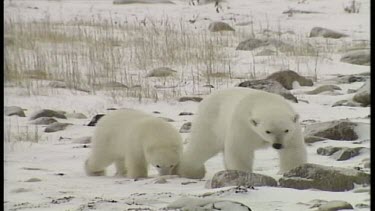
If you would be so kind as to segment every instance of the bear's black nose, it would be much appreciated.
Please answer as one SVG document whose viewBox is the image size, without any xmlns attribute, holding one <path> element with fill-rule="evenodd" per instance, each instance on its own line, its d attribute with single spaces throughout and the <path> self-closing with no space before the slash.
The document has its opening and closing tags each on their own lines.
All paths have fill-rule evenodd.
<svg viewBox="0 0 375 211">
<path fill-rule="evenodd" d="M 275 143 L 271 146 L 275 149 L 281 149 L 282 148 L 282 144 L 278 143 Z"/>
</svg>

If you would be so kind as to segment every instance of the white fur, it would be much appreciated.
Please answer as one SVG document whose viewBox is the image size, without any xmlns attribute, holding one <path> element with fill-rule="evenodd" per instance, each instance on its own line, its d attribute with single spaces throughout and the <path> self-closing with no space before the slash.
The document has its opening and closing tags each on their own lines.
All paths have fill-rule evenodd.
<svg viewBox="0 0 375 211">
<path fill-rule="evenodd" d="M 275 143 L 282 144 L 283 148 L 278 150 L 280 158 L 280 173 L 284 172 L 306 162 L 307 158 L 304 140 L 298 118 L 298 116 L 289 103 L 281 96 L 262 91 L 246 88 L 240 88 L 238 87 L 229 89 L 218 91 L 208 96 L 200 103 L 197 115 L 192 124 L 192 131 L 190 141 L 186 148 L 178 171 L 181 176 L 192 178 L 202 178 L 205 174 L 205 170 L 204 163 L 210 158 L 220 152 L 224 152 L 224 163 L 226 169 L 248 171 L 252 171 L 254 152 L 257 149 L 270 146 Z M 271 134 L 266 133 L 267 129 Z"/>
<path fill-rule="evenodd" d="M 125 176 L 132 178 L 140 178 L 148 176 L 148 164 L 153 165 L 158 171 L 160 175 L 173 174 L 180 160 L 182 152 L 182 143 L 181 136 L 175 128 L 164 120 L 136 110 L 127 109 L 114 111 L 101 118 L 97 124 L 94 135 L 92 139 L 92 151 L 85 163 L 85 169 L 87 174 L 93 176 L 104 175 L 106 167 L 115 162 L 116 170 L 116 175 Z"/>
</svg>

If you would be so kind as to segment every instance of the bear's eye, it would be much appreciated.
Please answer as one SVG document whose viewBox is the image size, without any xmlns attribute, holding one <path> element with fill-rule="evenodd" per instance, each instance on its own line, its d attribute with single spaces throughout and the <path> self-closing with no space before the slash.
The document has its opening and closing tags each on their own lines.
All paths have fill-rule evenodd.
<svg viewBox="0 0 375 211">
<path fill-rule="evenodd" d="M 160 165 L 156 165 L 157 168 L 160 168 Z"/>
<path fill-rule="evenodd" d="M 288 129 L 283 132 L 287 133 L 289 132 L 289 131 Z"/>
<path fill-rule="evenodd" d="M 267 130 L 266 132 L 267 134 L 271 134 L 271 132 Z"/>
</svg>

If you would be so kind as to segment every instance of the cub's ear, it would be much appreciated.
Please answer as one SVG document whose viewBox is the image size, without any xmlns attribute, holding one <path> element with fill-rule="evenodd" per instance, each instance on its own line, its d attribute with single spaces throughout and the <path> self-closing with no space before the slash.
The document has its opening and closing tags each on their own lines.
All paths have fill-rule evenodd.
<svg viewBox="0 0 375 211">
<path fill-rule="evenodd" d="M 257 126 L 259 123 L 259 121 L 255 119 L 250 119 L 251 124 L 254 124 L 252 125 Z"/>
<path fill-rule="evenodd" d="M 299 119 L 300 115 L 299 117 L 299 114 L 296 114 L 293 118 L 293 122 L 296 123 Z"/>
</svg>

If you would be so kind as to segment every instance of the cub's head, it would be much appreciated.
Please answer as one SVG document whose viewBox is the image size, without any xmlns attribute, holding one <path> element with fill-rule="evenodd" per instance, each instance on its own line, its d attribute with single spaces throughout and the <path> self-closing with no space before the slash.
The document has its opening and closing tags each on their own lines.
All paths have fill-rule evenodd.
<svg viewBox="0 0 375 211">
<path fill-rule="evenodd" d="M 299 126 L 299 115 L 297 114 L 276 112 L 274 111 L 270 111 L 266 112 L 258 113 L 259 114 L 254 113 L 249 119 L 251 127 L 264 141 L 270 143 L 274 149 L 278 150 L 283 148 L 288 145 L 288 142 L 293 140 L 293 136 L 295 132 L 295 130 L 299 129 L 298 124 Z"/>
<path fill-rule="evenodd" d="M 146 154 L 145 156 L 148 163 L 155 167 L 159 174 L 160 175 L 169 175 L 176 174 L 176 168 L 179 163 L 181 158 L 182 150 L 180 147 L 176 146 L 159 146 L 157 147 L 151 147 L 146 150 Z"/>
</svg>

